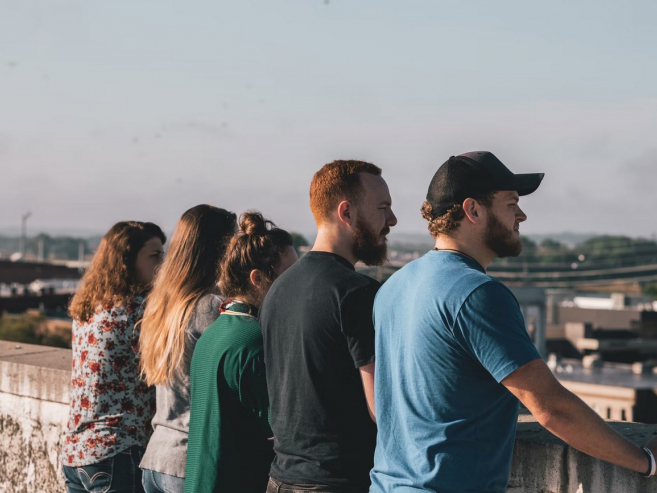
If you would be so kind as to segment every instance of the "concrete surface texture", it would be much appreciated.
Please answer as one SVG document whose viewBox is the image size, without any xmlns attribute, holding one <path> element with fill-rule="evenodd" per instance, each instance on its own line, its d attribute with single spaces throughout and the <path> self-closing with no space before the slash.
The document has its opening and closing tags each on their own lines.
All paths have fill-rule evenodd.
<svg viewBox="0 0 657 493">
<path fill-rule="evenodd" d="M 59 349 L 0 341 L 0 493 L 56 493 L 65 491 L 58 458 L 63 432 L 67 422 L 70 379 L 71 351 Z M 657 478 L 645 479 L 632 472 L 592 458 L 571 448 L 545 430 L 529 414 L 522 414 L 519 419 L 516 442 L 508 493 L 657 493 Z M 641 445 L 657 434 L 657 426 L 622 422 L 609 422 L 623 435 Z"/>
<path fill-rule="evenodd" d="M 58 458 L 63 432 L 67 424 L 70 386 L 71 351 L 46 347 L 0 341 L 0 493 L 49 493 L 65 491 Z"/>
</svg>

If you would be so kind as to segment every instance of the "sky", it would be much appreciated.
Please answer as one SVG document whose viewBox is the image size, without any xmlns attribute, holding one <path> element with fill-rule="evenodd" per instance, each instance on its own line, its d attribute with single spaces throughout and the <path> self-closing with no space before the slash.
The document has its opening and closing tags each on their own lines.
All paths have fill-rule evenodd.
<svg viewBox="0 0 657 493">
<path fill-rule="evenodd" d="M 273 1 L 231 0 L 113 0 L 109 3 L 71 0 L 0 0 L 0 230 L 19 226 L 21 214 L 32 211 L 28 230 L 105 232 L 116 220 L 154 221 L 170 232 L 185 209 L 204 202 L 235 211 L 257 209 L 286 229 L 310 233 L 315 227 L 308 205 L 308 188 L 314 172 L 333 159 L 361 159 L 379 165 L 389 186 L 398 220 L 396 232 L 423 233 L 427 227 L 418 212 L 433 173 L 449 156 L 475 150 L 492 150 L 514 173 L 545 172 L 545 179 L 537 192 L 520 200 L 529 218 L 520 232 L 539 234 L 569 231 L 649 236 L 657 233 L 657 54 L 656 1 L 590 1 L 294 0 Z"/>
</svg>

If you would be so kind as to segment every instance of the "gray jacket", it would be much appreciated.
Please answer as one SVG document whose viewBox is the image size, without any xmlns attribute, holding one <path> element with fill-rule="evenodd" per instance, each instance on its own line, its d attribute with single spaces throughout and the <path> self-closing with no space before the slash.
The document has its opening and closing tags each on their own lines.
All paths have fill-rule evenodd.
<svg viewBox="0 0 657 493">
<path fill-rule="evenodd" d="M 148 469 L 184 479 L 185 471 L 189 425 L 190 403 L 190 383 L 189 370 L 194 349 L 198 339 L 210 324 L 216 320 L 220 313 L 220 306 L 223 298 L 217 294 L 209 292 L 201 297 L 195 307 L 194 311 L 186 329 L 186 342 L 183 369 L 176 377 L 174 384 L 167 386 L 160 385 L 156 387 L 157 410 L 152 422 L 154 432 L 149 442 L 144 456 L 140 464 L 141 468 Z"/>
</svg>

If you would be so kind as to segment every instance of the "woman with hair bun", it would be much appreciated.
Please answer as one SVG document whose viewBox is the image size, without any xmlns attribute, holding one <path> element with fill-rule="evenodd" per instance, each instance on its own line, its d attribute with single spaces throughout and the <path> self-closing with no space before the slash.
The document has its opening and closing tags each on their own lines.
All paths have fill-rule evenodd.
<svg viewBox="0 0 657 493">
<path fill-rule="evenodd" d="M 104 236 L 70 304 L 69 313 L 72 319 L 72 349 L 73 357 L 70 414 L 62 454 L 63 469 L 68 493 L 99 491 L 108 493 L 143 492 L 138 464 L 151 434 L 150 424 L 155 408 L 155 391 L 140 378 L 139 359 L 140 334 L 138 324 L 144 310 L 144 296 L 150 289 L 157 268 L 162 261 L 165 236 L 158 226 L 149 222 L 126 221 L 115 224 Z"/>
<path fill-rule="evenodd" d="M 260 213 L 251 211 L 243 214 L 240 219 L 240 233 L 231 240 L 222 263 L 220 285 L 222 293 L 227 299 L 222 306 L 222 315 L 206 330 L 197 343 L 191 366 L 191 411 L 185 485 L 185 493 L 205 493 L 222 492 L 261 493 L 266 489 L 270 464 L 273 458 L 269 412 L 262 337 L 257 317 L 258 308 L 274 280 L 297 260 L 291 235 L 264 218 Z"/>
<path fill-rule="evenodd" d="M 217 288 L 221 262 L 228 242 L 236 231 L 236 214 L 210 205 L 200 204 L 186 211 L 179 220 L 173 235 L 170 248 L 149 296 L 141 327 L 141 367 L 147 383 L 156 386 L 157 410 L 152 421 L 154 432 L 140 465 L 143 470 L 143 483 L 146 493 L 183 493 L 187 447 L 190 402 L 189 391 L 189 367 L 197 340 L 206 329 L 219 316 L 222 299 Z"/>
</svg>

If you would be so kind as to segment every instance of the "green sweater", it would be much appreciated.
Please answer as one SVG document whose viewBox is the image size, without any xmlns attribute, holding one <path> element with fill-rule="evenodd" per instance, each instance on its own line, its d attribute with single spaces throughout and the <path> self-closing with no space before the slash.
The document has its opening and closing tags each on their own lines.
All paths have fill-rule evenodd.
<svg viewBox="0 0 657 493">
<path fill-rule="evenodd" d="M 269 424 L 269 406 L 266 383 L 262 336 L 257 319 L 247 314 L 249 310 L 247 305 L 235 302 L 199 337 L 193 356 L 190 370 L 191 390 L 191 407 L 185 481 L 185 493 L 230 493 L 235 492 L 252 493 L 262 493 L 266 488 L 269 470 L 273 457 L 272 442 L 267 439 L 273 436 Z"/>
</svg>

